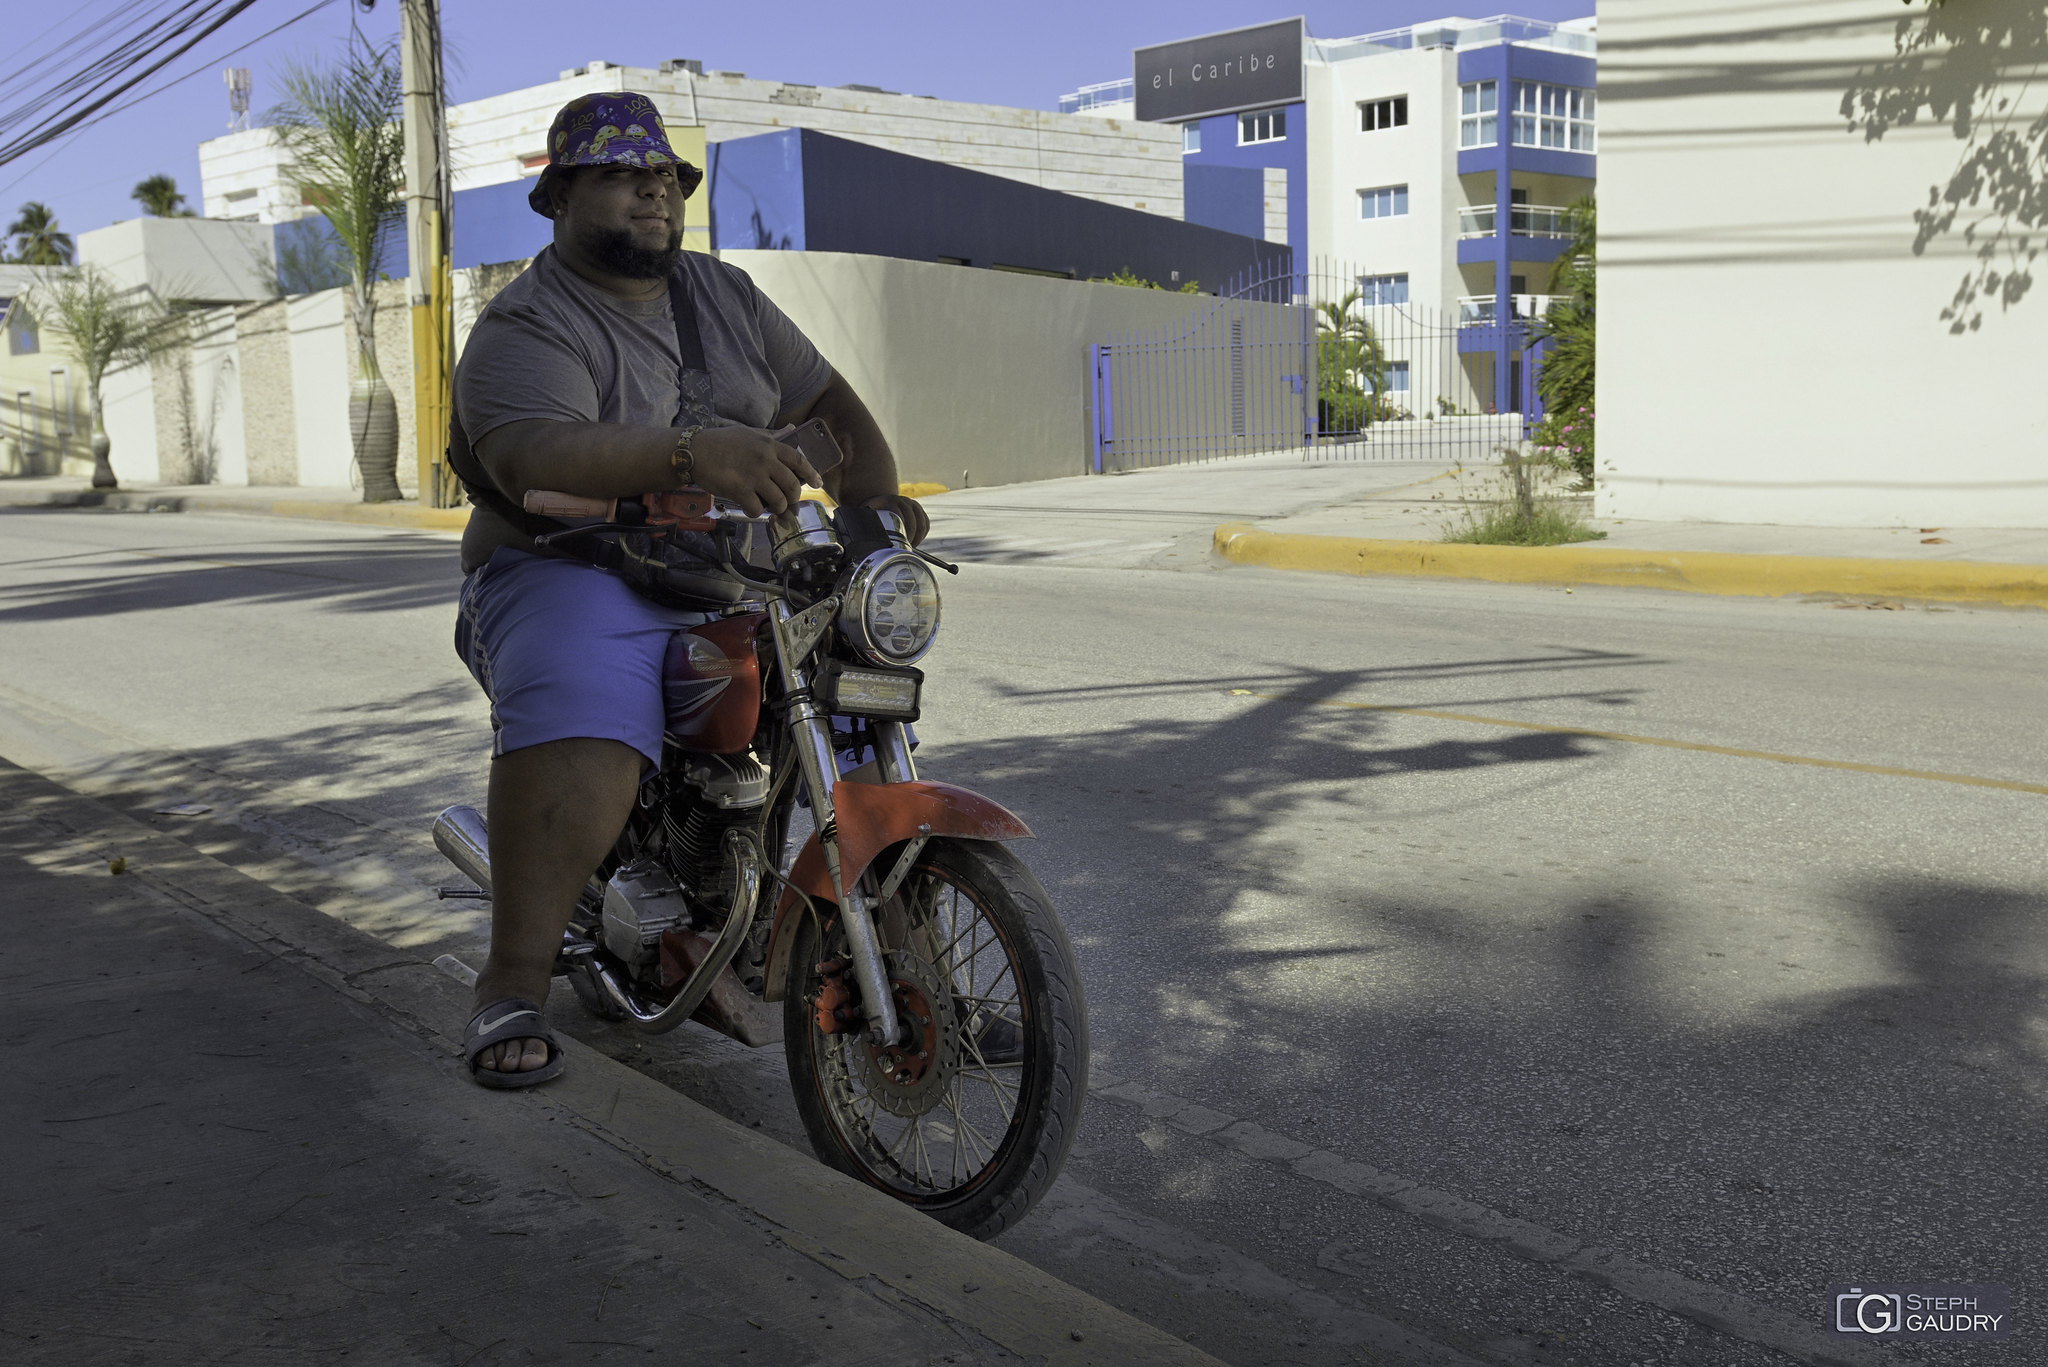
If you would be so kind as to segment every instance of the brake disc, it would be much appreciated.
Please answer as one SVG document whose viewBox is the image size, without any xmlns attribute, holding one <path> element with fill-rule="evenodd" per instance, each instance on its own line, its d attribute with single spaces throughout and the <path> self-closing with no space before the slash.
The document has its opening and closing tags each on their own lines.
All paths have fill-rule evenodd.
<svg viewBox="0 0 2048 1367">
<path fill-rule="evenodd" d="M 863 1039 L 849 1043 L 853 1070 L 867 1092 L 883 1110 L 900 1117 L 913 1118 L 929 1111 L 944 1095 L 959 1071 L 960 1046 L 949 978 L 920 956 L 902 951 L 888 951 L 885 956 L 897 1012 L 909 1028 L 910 1043 L 885 1048 Z"/>
</svg>

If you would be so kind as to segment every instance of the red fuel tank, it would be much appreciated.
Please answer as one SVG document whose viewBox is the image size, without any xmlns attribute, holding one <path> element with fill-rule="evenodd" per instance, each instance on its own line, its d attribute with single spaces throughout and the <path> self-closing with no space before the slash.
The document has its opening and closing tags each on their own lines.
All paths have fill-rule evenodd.
<svg viewBox="0 0 2048 1367">
<path fill-rule="evenodd" d="M 756 733 L 762 694 L 760 666 L 756 643 L 765 614 L 757 612 L 725 617 L 676 633 L 664 661 L 663 678 L 666 730 L 683 749 L 702 753 L 725 754 L 746 750 Z"/>
</svg>

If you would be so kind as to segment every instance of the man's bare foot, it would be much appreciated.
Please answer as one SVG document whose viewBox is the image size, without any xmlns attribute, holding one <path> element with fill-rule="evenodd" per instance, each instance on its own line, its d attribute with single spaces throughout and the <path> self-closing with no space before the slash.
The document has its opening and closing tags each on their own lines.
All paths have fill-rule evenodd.
<svg viewBox="0 0 2048 1367">
<path fill-rule="evenodd" d="M 478 1056 L 477 1067 L 502 1072 L 522 1072 L 535 1070 L 545 1065 L 549 1058 L 549 1047 L 543 1039 L 529 1038 L 507 1041 L 491 1047 Z"/>
</svg>

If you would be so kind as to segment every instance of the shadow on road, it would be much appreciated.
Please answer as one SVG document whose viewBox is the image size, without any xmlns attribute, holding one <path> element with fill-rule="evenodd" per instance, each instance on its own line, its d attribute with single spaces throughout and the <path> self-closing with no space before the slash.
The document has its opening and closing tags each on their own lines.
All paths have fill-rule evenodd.
<svg viewBox="0 0 2048 1367">
<path fill-rule="evenodd" d="M 987 790 L 1016 806 L 1044 840 L 1021 851 L 1047 878 L 1081 945 L 1095 1028 L 1115 1071 L 1383 1169 L 1766 1300 L 1799 1306 L 1843 1276 L 2022 1282 L 2048 1268 L 2032 1231 L 2048 1216 L 2035 1172 L 2048 1093 L 2048 899 L 2038 890 L 1875 867 L 1817 882 L 1834 890 L 1821 904 L 1799 904 L 1785 850 L 1760 851 L 1756 864 L 1702 870 L 1688 885 L 1574 857 L 1570 814 L 1588 795 L 1563 786 L 1611 772 L 1616 746 L 1589 736 L 1514 733 L 1415 740 L 1410 718 L 1310 706 L 1359 689 L 1371 672 L 1277 672 L 1222 720 L 1142 719 L 1088 732 L 953 744 L 926 758 L 929 774 Z M 1557 793 L 1557 838 L 1546 847 L 1493 820 L 1501 798 Z M 1493 658 L 1411 670 L 1456 694 L 1538 666 L 1530 660 Z M 1221 1181 L 1206 1213 L 1222 1228 L 1244 1217 Z M 1463 842 L 1415 816 L 1449 813 L 1470 824 Z M 1162 1167 L 1158 1181 L 1179 1200 L 1206 1188 Z M 1372 874 L 1393 864 L 1426 871 L 1390 890 Z M 1239 678 L 1161 686 L 1214 695 Z M 1617 654 L 1581 662 L 1588 671 L 1644 661 Z M 1346 858 L 1363 828 L 1370 858 Z M 1416 696 L 1416 708 L 1471 705 Z M 1418 775 L 1436 802 L 1417 808 Z M 1579 701 L 1617 697 L 1596 684 Z M 1015 707 L 1044 696 L 1018 688 Z"/>
<path fill-rule="evenodd" d="M 372 613 L 452 604 L 462 582 L 456 546 L 448 540 L 392 533 L 379 537 L 372 548 L 356 542 L 321 542 L 298 549 L 215 549 L 151 545 L 146 519 L 129 517 L 137 529 L 134 546 L 50 555 L 20 554 L 8 557 L 0 568 L 39 569 L 45 577 L 41 582 L 0 587 L 0 624 L 87 619 L 208 605 L 296 602 L 327 610 Z"/>
</svg>

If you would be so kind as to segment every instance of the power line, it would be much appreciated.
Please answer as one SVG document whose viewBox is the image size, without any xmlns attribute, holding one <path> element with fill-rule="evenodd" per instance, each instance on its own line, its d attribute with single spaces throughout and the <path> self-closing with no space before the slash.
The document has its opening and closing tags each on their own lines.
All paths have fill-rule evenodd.
<svg viewBox="0 0 2048 1367">
<path fill-rule="evenodd" d="M 257 0 L 225 0 L 224 4 L 199 0 L 182 8 L 191 13 L 174 24 L 169 17 L 90 65 L 85 71 L 54 93 L 61 96 L 118 71 L 131 70 L 136 58 L 176 42 L 176 47 L 110 87 L 102 86 L 87 95 L 84 107 L 0 146 L 0 165 L 4 165 L 84 125 L 108 105 L 133 90 L 254 4 Z M 15 126 L 41 109 L 33 108 L 0 116 L 0 130 Z M 40 100 L 35 105 L 46 108 L 48 102 Z"/>
<path fill-rule="evenodd" d="M 102 112 L 101 119 L 126 111 L 199 75 L 205 74 L 211 70 L 210 62 L 205 66 L 184 74 L 150 90 L 138 94 Z M 316 0 L 313 4 L 298 14 L 213 59 L 220 60 L 236 55 L 333 4 L 337 0 Z M 4 185 L 0 185 L 0 195 L 4 195 L 44 165 L 75 138 L 86 130 L 86 126 L 80 126 L 59 138 L 46 155 Z"/>
</svg>

